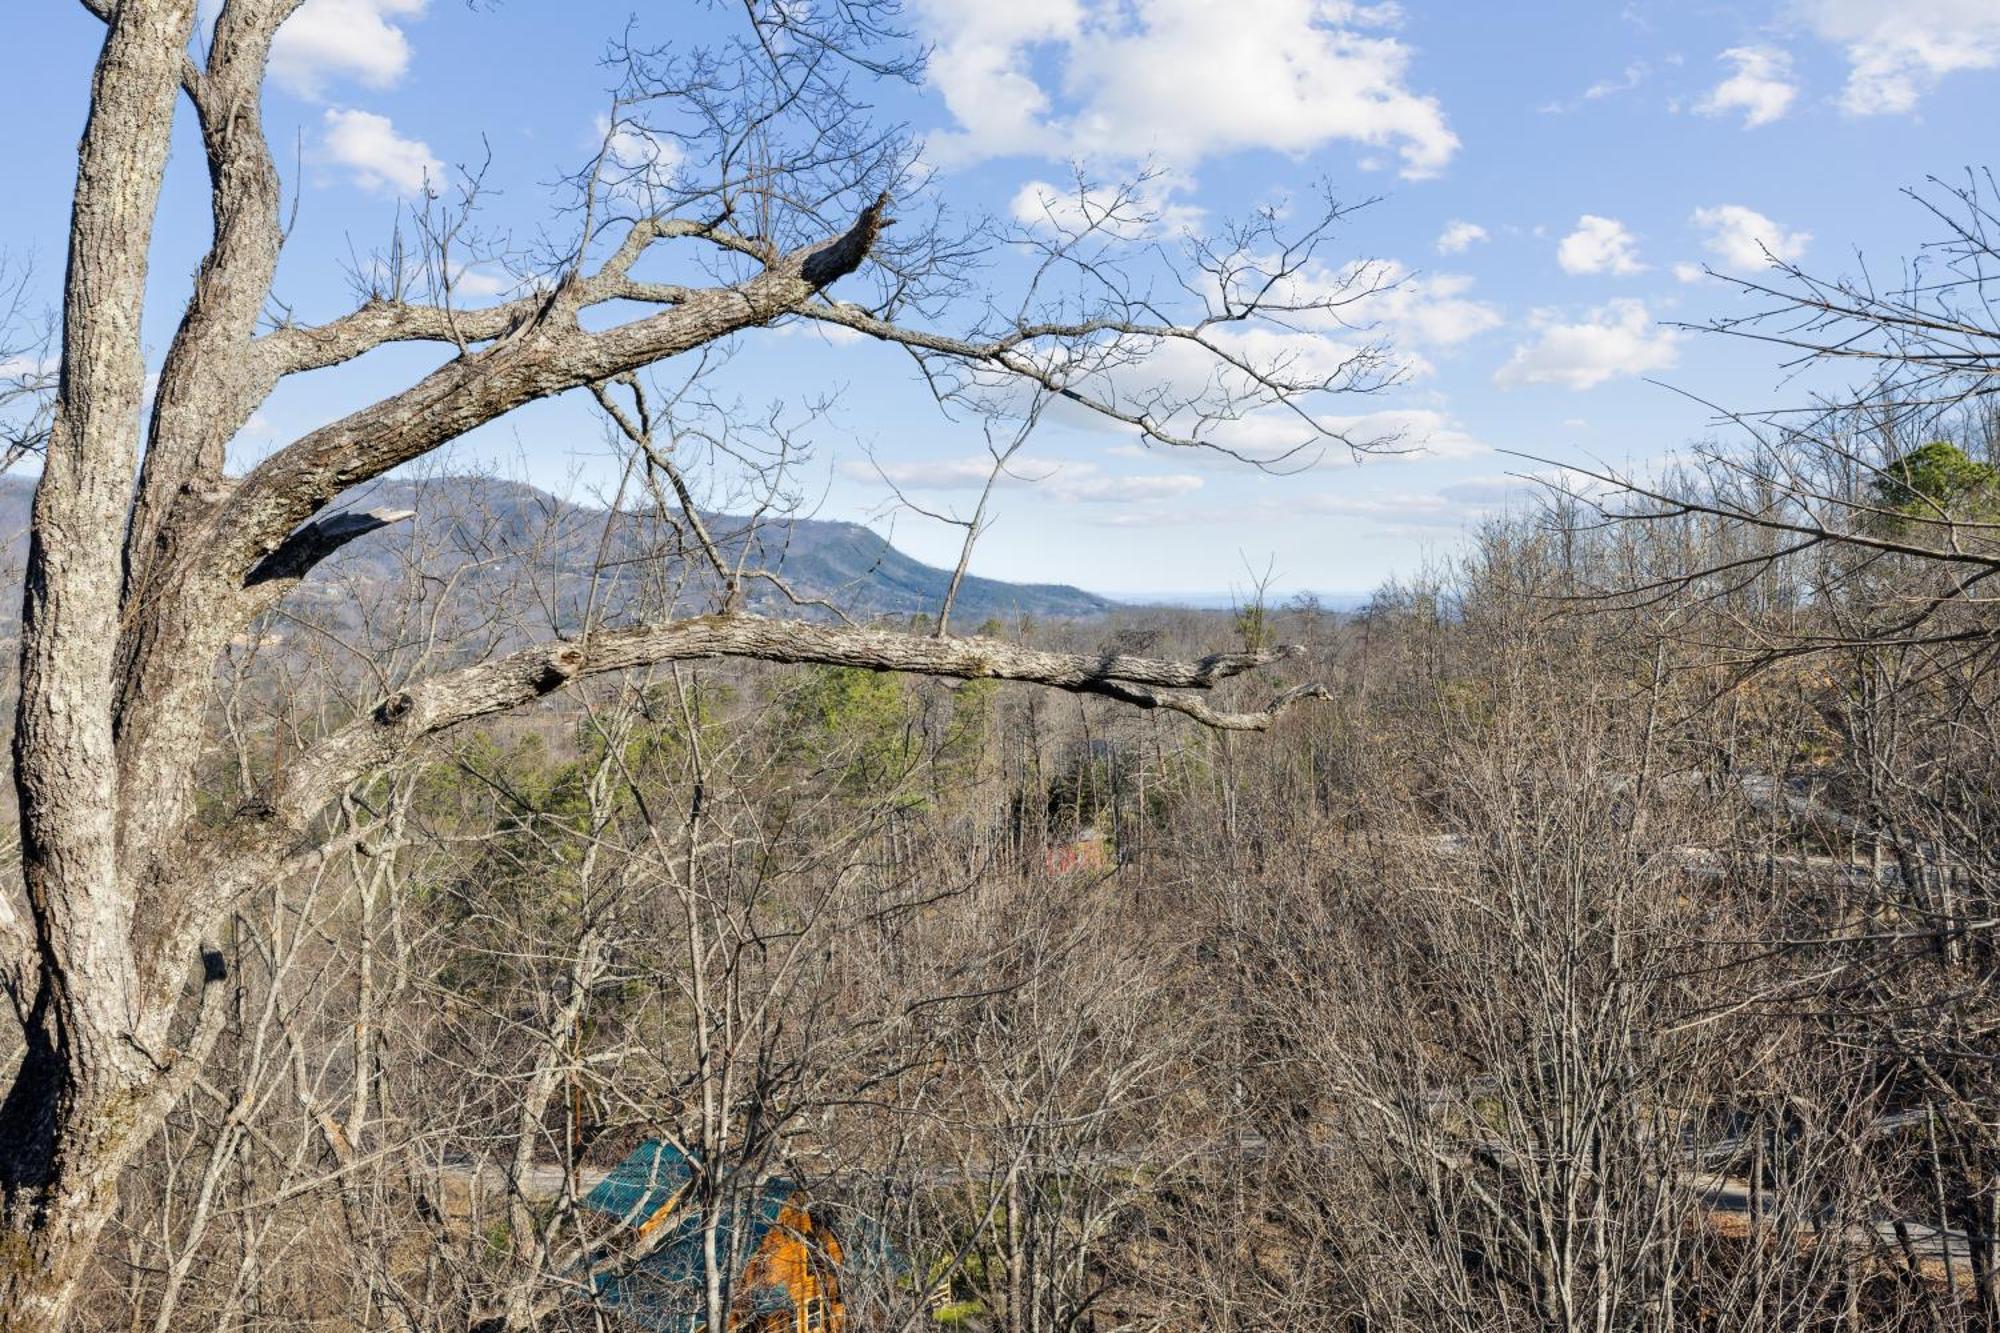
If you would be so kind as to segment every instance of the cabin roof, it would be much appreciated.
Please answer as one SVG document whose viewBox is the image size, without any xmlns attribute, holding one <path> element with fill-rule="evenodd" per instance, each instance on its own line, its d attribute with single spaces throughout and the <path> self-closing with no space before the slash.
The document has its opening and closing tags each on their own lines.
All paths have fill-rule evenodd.
<svg viewBox="0 0 2000 1333">
<path fill-rule="evenodd" d="M 586 1206 L 619 1220 L 625 1227 L 637 1231 L 652 1221 L 672 1225 L 645 1256 L 627 1268 L 600 1274 L 594 1281 L 600 1300 L 644 1326 L 683 1329 L 689 1316 L 700 1316 L 703 1304 L 704 1251 L 700 1215 L 692 1211 L 665 1215 L 693 1177 L 693 1165 L 677 1148 L 650 1139 L 625 1158 L 583 1199 Z M 797 1190 L 795 1182 L 780 1176 L 762 1183 L 745 1205 L 726 1210 L 717 1240 L 734 1279 L 764 1242 Z M 740 1306 L 746 1302 L 754 1313 L 791 1310 L 792 1296 L 780 1287 L 766 1286 L 734 1293 Z"/>
</svg>

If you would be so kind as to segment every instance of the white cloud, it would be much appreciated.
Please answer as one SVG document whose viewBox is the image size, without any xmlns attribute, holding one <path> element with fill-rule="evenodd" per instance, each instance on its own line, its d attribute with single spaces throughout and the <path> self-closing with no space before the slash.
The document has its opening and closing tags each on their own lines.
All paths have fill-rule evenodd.
<svg viewBox="0 0 2000 1333">
<path fill-rule="evenodd" d="M 1394 346 L 1412 349 L 1438 349 L 1451 347 L 1500 325 L 1503 319 L 1496 307 L 1468 296 L 1474 280 L 1459 274 L 1409 274 L 1393 262 L 1383 265 L 1394 285 L 1362 302 L 1357 313 L 1361 319 L 1376 321 Z"/>
<path fill-rule="evenodd" d="M 1199 489 L 1204 483 L 1202 478 L 1186 473 L 1125 476 L 1106 473 L 1089 464 L 1068 463 L 1040 484 L 1043 492 L 1065 503 L 1115 503 L 1158 500 L 1182 496 Z"/>
<path fill-rule="evenodd" d="M 1436 243 L 1436 250 L 1442 254 L 1457 254 L 1465 252 L 1474 244 L 1485 241 L 1488 237 L 1488 231 L 1481 225 L 1463 220 L 1453 220 L 1447 224 Z"/>
<path fill-rule="evenodd" d="M 1208 339 L 1233 362 L 1265 368 L 1291 384 L 1340 383 L 1365 361 L 1364 379 L 1393 374 L 1412 381 L 1435 374 L 1432 358 L 1503 324 L 1497 308 L 1469 296 L 1473 280 L 1460 274 L 1418 274 L 1391 260 L 1330 268 L 1313 263 L 1272 287 L 1268 299 L 1300 310 L 1284 318 L 1288 327 L 1258 326 L 1212 330 Z M 1200 432 L 1215 443 L 1253 458 L 1272 462 L 1302 449 L 1310 453 L 1327 445 L 1268 389 L 1186 340 L 1166 340 L 1143 359 L 1087 381 L 1081 387 L 1132 407 L 1159 413 L 1159 401 L 1196 406 L 1197 412 L 1177 411 L 1164 422 L 1169 430 L 1195 431 L 1199 412 L 1212 417 Z M 1363 444 L 1383 433 L 1368 426 L 1381 419 L 1378 413 L 1368 419 L 1335 417 L 1328 423 Z M 1300 395 L 1302 405 L 1324 423 L 1332 398 L 1316 394 Z M 1074 422 L 1086 413 L 1059 400 L 1051 407 L 1059 419 Z M 1338 301 L 1338 309 L 1314 309 L 1315 303 Z"/>
<path fill-rule="evenodd" d="M 1582 109 L 1586 104 L 1622 95 L 1637 88 L 1649 78 L 1652 71 L 1647 62 L 1638 61 L 1629 64 L 1614 78 L 1600 79 L 1589 86 L 1577 98 L 1552 100 L 1540 106 L 1539 110 L 1544 114 L 1567 115 Z M 1669 63 L 1678 63 L 1677 59 L 1670 59 Z"/>
<path fill-rule="evenodd" d="M 930 156 L 968 160 L 1011 153 L 1054 150 L 1057 138 L 1045 120 L 1051 101 L 1029 69 L 1031 52 L 1055 44 L 1065 45 L 1081 36 L 1084 13 L 1080 0 L 1016 0 L 1003 4 L 965 4 L 957 0 L 920 0 L 917 9 L 925 33 L 936 42 L 929 67 L 930 84 L 938 90 L 960 127 L 956 132 L 933 136 Z"/>
<path fill-rule="evenodd" d="M 1353 353 L 1357 333 L 1387 338 L 1393 356 L 1415 374 L 1430 370 L 1420 353 L 1449 348 L 1503 323 L 1498 308 L 1469 296 L 1474 279 L 1457 273 L 1420 273 L 1395 260 L 1355 261 L 1335 268 L 1312 261 L 1273 284 L 1263 295 L 1266 300 L 1296 311 L 1285 316 L 1287 326 L 1314 334 L 1312 341 L 1327 344 L 1310 365 L 1332 358 L 1327 368 Z M 1292 356 L 1310 355 L 1304 344 L 1279 346 L 1297 335 L 1261 329 L 1239 331 L 1236 338 L 1263 342 Z M 1245 271 L 1243 300 L 1264 286 L 1265 270 Z"/>
<path fill-rule="evenodd" d="M 1460 479 L 1437 488 L 1438 494 L 1479 511 L 1489 511 L 1548 496 L 1551 488 L 1579 496 L 1602 494 L 1607 485 L 1588 473 L 1569 466 L 1551 464 L 1503 474 L 1489 474 Z"/>
<path fill-rule="evenodd" d="M 1001 478 L 1003 487 L 1032 487 L 1038 496 L 1069 504 L 1145 503 L 1177 498 L 1202 488 L 1203 478 L 1185 473 L 1127 475 L 1110 472 L 1090 461 L 1016 455 Z M 889 463 L 876 465 L 849 460 L 838 465 L 841 473 L 857 481 L 878 481 L 883 478 L 904 491 L 975 491 L 984 486 L 994 462 L 989 455 Z"/>
<path fill-rule="evenodd" d="M 1676 331 L 1655 327 L 1642 301 L 1621 298 L 1590 311 L 1582 322 L 1562 323 L 1545 311 L 1537 317 L 1538 335 L 1532 342 L 1519 346 L 1495 375 L 1495 383 L 1504 389 L 1536 384 L 1554 384 L 1584 391 L 1616 377 L 1666 369 L 1677 363 L 1680 336 Z"/>
<path fill-rule="evenodd" d="M 1371 465 L 1462 459 L 1491 453 L 1491 448 L 1471 435 L 1464 425 L 1449 413 L 1432 408 L 1390 407 L 1357 414 L 1322 413 L 1314 419 L 1327 435 L 1304 427 L 1292 414 L 1266 410 L 1223 425 L 1214 431 L 1216 442 L 1235 454 L 1195 453 L 1180 455 L 1194 465 L 1230 471 L 1243 460 L 1291 466 L 1311 463 L 1336 467 L 1356 461 L 1342 441 L 1372 459 Z"/>
<path fill-rule="evenodd" d="M 54 356 L 33 357 L 18 355 L 0 359 L 0 380 L 10 380 L 37 379 L 55 374 L 59 367 L 59 362 Z"/>
<path fill-rule="evenodd" d="M 1802 231 L 1790 231 L 1763 214 L 1741 205 L 1730 204 L 1696 209 L 1691 218 L 1692 223 L 1706 232 L 1705 247 L 1727 266 L 1738 270 L 1763 269 L 1774 261 L 1789 262 L 1802 256 L 1811 239 L 1810 233 Z M 1690 276 L 1682 271 L 1693 266 L 1676 266 L 1676 275 L 1688 281 Z"/>
<path fill-rule="evenodd" d="M 1062 187 L 1040 179 L 1025 182 L 1010 200 L 1010 214 L 1016 221 L 1035 229 L 1075 234 L 1094 229 L 1100 236 L 1133 239 L 1159 232 L 1176 233 L 1198 229 L 1204 214 L 1201 208 L 1172 202 L 1171 195 L 1189 182 L 1158 173 L 1145 179 L 1136 190 L 1074 182 Z"/>
<path fill-rule="evenodd" d="M 1512 502 L 1536 484 L 1531 477 L 1514 474 L 1489 474 L 1464 479 L 1438 487 L 1438 495 L 1475 509 L 1487 509 Z"/>
<path fill-rule="evenodd" d="M 600 171 L 604 184 L 613 192 L 625 197 L 639 199 L 669 188 L 684 155 L 680 142 L 672 137 L 656 133 L 629 119 L 621 119 L 615 129 L 606 115 L 600 113 L 593 121 L 594 138 L 591 145 L 604 153 Z"/>
<path fill-rule="evenodd" d="M 787 318 L 769 326 L 766 331 L 770 336 L 791 337 L 811 337 L 832 346 L 840 346 L 863 341 L 867 335 L 846 326 L 805 318 Z"/>
<path fill-rule="evenodd" d="M 1780 120 L 1789 110 L 1799 90 L 1793 81 L 1791 56 L 1782 49 L 1766 47 L 1738 47 L 1723 51 L 1717 59 L 1732 63 L 1735 71 L 1695 104 L 1695 111 L 1712 117 L 1743 111 L 1745 128 L 1754 128 Z"/>
<path fill-rule="evenodd" d="M 1457 419 L 1443 411 L 1421 408 L 1390 408 L 1348 418 L 1332 418 L 1330 423 L 1342 429 L 1353 438 L 1365 440 L 1395 440 L 1395 456 L 1411 461 L 1431 459 L 1464 459 L 1491 453 L 1491 447 L 1474 438 Z"/>
<path fill-rule="evenodd" d="M 1464 275 L 1417 273 L 1392 260 L 1335 266 L 1311 262 L 1280 279 L 1259 270 L 1243 274 L 1244 285 L 1275 307 L 1289 309 L 1281 325 L 1217 326 L 1207 333 L 1210 349 L 1184 339 L 1164 339 L 1100 366 L 1087 360 L 1050 365 L 1078 393 L 1154 422 L 1163 434 L 1191 437 L 1256 461 L 1308 460 L 1322 452 L 1344 458 L 1345 448 L 1327 433 L 1341 431 L 1362 449 L 1418 419 L 1405 415 L 1340 416 L 1351 402 L 1377 402 L 1342 389 L 1375 390 L 1392 378 L 1421 379 L 1435 369 L 1429 359 L 1502 325 L 1501 311 L 1471 294 L 1472 280 Z M 1133 440 L 1137 430 L 1067 398 L 1047 402 L 1045 424 Z M 1468 439 L 1433 416 L 1418 420 L 1426 453 L 1439 454 L 1470 447 Z M 1230 465 L 1226 455 L 1195 450 L 1176 455 L 1193 467 Z M 1257 381 L 1237 366 L 1261 367 L 1288 390 Z"/>
<path fill-rule="evenodd" d="M 1081 521 L 1093 527 L 1119 529 L 1158 527 L 1180 527 L 1184 529 L 1194 523 L 1206 521 L 1212 522 L 1225 517 L 1226 511 L 1211 511 L 1199 517 L 1184 507 L 1143 506 L 1138 508 L 1122 510 L 1101 508 L 1086 514 Z"/>
<path fill-rule="evenodd" d="M 1126 413 L 1147 415 L 1164 433 L 1191 436 L 1268 461 L 1317 445 L 1311 426 L 1277 403 L 1280 395 L 1185 339 L 1166 339 L 1146 349 L 1134 349 L 1134 358 L 1103 365 L 1072 364 L 1065 375 L 1074 391 Z M 1367 340 L 1358 336 L 1339 337 L 1303 329 L 1260 328 L 1211 330 L 1210 339 L 1231 360 L 1272 369 L 1293 385 L 1339 377 Z M 1136 429 L 1060 395 L 1046 402 L 1044 423 L 1066 429 L 1106 433 L 1126 440 L 1137 438 Z M 1181 456 L 1196 465 L 1217 460 L 1198 449 Z M 1304 394 L 1316 408 L 1325 405 L 1320 394 Z"/>
<path fill-rule="evenodd" d="M 1329 384 L 1334 392 L 1298 391 L 1298 405 L 1321 418 L 1338 409 L 1338 388 L 1356 379 L 1362 389 L 1394 374 L 1417 380 L 1434 372 L 1430 358 L 1502 325 L 1500 310 L 1469 295 L 1473 280 L 1460 274 L 1418 274 L 1391 260 L 1332 267 L 1313 262 L 1265 287 L 1265 275 L 1247 273 L 1244 281 L 1277 307 L 1291 307 L 1282 326 L 1216 327 L 1207 334 L 1212 351 L 1184 339 L 1163 339 L 1139 356 L 1076 376 L 1072 385 L 1080 392 L 1157 421 L 1165 432 L 1191 435 L 1265 462 L 1328 445 L 1272 388 L 1229 364 L 1260 367 L 1294 387 Z M 1131 429 L 1061 397 L 1048 403 L 1049 421 L 1072 428 L 1129 434 Z M 1353 436 L 1365 444 L 1374 432 Z"/>
<path fill-rule="evenodd" d="M 1627 65 L 1618 78 L 1600 80 L 1586 89 L 1582 96 L 1585 101 L 1600 100 L 1635 89 L 1644 81 L 1650 71 L 1644 62 L 1635 62 Z"/>
<path fill-rule="evenodd" d="M 281 85 L 303 96 L 318 98 L 330 77 L 347 77 L 373 88 L 385 88 L 397 82 L 407 70 L 411 54 L 409 41 L 397 22 L 421 17 L 428 0 L 307 0 L 277 31 L 270 56 L 270 73 Z"/>
<path fill-rule="evenodd" d="M 1341 139 L 1398 155 L 1405 177 L 1434 176 L 1459 147 L 1437 100 L 1407 87 L 1412 49 L 1394 36 L 1395 5 L 1319 0 L 1032 0 L 991 5 L 952 0 L 917 0 L 922 28 L 935 45 L 929 74 L 957 124 L 931 137 L 929 155 L 945 165 L 1013 154 L 1100 157 L 1123 161 L 1157 158 L 1191 171 L 1206 157 L 1250 148 L 1304 154 Z"/>
<path fill-rule="evenodd" d="M 504 275 L 498 275 L 467 267 L 459 270 L 453 279 L 452 290 L 458 297 L 482 299 L 506 293 L 520 284 L 514 279 Z"/>
<path fill-rule="evenodd" d="M 1989 0 L 1794 0 L 1794 10 L 1819 37 L 1844 47 L 1850 70 L 1840 101 L 1844 110 L 1857 115 L 1908 113 L 1947 74 L 2000 67 L 2000 6 Z"/>
<path fill-rule="evenodd" d="M 416 194 L 443 184 L 444 167 L 423 142 L 398 135 L 388 117 L 360 110 L 329 108 L 324 114 L 324 147 L 329 158 L 349 170 L 354 180 L 365 188 L 387 193 Z"/>
<path fill-rule="evenodd" d="M 1565 272 L 1578 275 L 1605 273 L 1628 275 L 1642 271 L 1645 266 L 1638 260 L 1635 237 L 1616 219 L 1586 214 L 1581 217 L 1576 228 L 1559 242 L 1557 254 L 1558 262 Z"/>
</svg>

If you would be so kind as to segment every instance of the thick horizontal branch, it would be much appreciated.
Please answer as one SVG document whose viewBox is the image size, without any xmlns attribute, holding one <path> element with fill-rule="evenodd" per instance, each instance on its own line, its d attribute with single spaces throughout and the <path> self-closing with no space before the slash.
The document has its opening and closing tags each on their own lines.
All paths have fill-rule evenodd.
<svg viewBox="0 0 2000 1333">
<path fill-rule="evenodd" d="M 1275 696 L 1262 711 L 1233 713 L 1216 710 L 1201 696 L 1178 692 L 1161 692 L 1117 682 L 1109 682 L 1089 690 L 1147 709 L 1161 708 L 1180 713 L 1214 730 L 1262 732 L 1270 728 L 1292 705 L 1305 700 L 1326 700 L 1333 696 L 1322 684 L 1310 683 L 1296 686 Z"/>
<path fill-rule="evenodd" d="M 640 257 L 657 241 L 696 237 L 768 264 L 778 257 L 716 224 L 668 218 L 647 218 L 634 224 L 613 254 L 595 274 L 573 277 L 559 294 L 544 289 L 492 306 L 468 307 L 376 299 L 337 319 L 321 325 L 285 325 L 257 339 L 257 350 L 273 383 L 287 375 L 341 364 L 382 346 L 400 342 L 438 342 L 466 346 L 498 340 L 542 315 L 557 298 L 572 312 L 620 300 L 645 304 L 678 305 L 703 289 L 633 279 L 629 273 Z M 824 276 L 841 265 L 819 262 L 819 256 L 839 254 L 846 263 L 859 236 L 872 241 L 881 224 L 870 222 L 877 201 L 847 234 L 815 252 L 797 257 L 800 270 L 814 264 Z M 861 260 L 854 258 L 845 271 L 850 272 Z"/>
<path fill-rule="evenodd" d="M 526 704 L 585 676 L 681 660 L 727 657 L 787 663 L 811 663 L 955 678 L 1012 680 L 1102 696 L 1147 708 L 1166 708 L 1224 729 L 1262 730 L 1290 703 L 1325 693 L 1312 685 L 1289 691 L 1262 713 L 1221 713 L 1183 690 L 1207 690 L 1222 681 L 1294 655 L 1295 649 L 1217 654 L 1193 661 L 1048 652 L 983 638 L 940 638 L 729 614 L 599 633 L 586 639 L 542 645 L 425 682 L 381 701 L 372 712 L 321 742 L 294 764 L 271 808 L 285 821 L 301 825 L 327 800 L 355 778 L 399 758 L 424 738 L 458 724 Z"/>
<path fill-rule="evenodd" d="M 1281 693 L 1262 711 L 1233 714 L 1215 709 L 1195 692 L 1298 654 L 1298 648 L 1215 654 L 1193 661 L 1047 652 L 983 638 L 941 638 L 740 615 L 716 615 L 657 626 L 605 631 L 584 640 L 549 643 L 429 680 L 378 702 L 368 713 L 321 741 L 292 764 L 269 799 L 245 811 L 231 828 L 183 871 L 179 885 L 164 894 L 172 924 L 148 953 L 146 966 L 156 970 L 185 958 L 204 920 L 287 870 L 301 873 L 325 861 L 334 846 L 311 838 L 308 825 L 348 785 L 407 756 L 428 738 L 455 726 L 533 702 L 583 677 L 675 661 L 730 657 L 795 664 L 832 665 L 951 678 L 1009 680 L 1100 696 L 1145 709 L 1167 709 L 1219 730 L 1264 731 L 1298 701 L 1331 697 L 1320 684 L 1299 685 Z"/>
<path fill-rule="evenodd" d="M 548 298 L 544 292 L 485 307 L 461 308 L 378 299 L 370 301 L 346 315 L 321 325 L 285 325 L 257 339 L 258 354 L 265 359 L 268 377 L 274 380 L 291 374 L 338 365 L 385 345 L 398 342 L 485 343 L 503 336 L 531 319 Z"/>
<path fill-rule="evenodd" d="M 458 328 L 465 343 L 490 339 L 486 346 L 466 351 L 413 386 L 302 437 L 250 471 L 215 522 L 214 558 L 242 573 L 270 554 L 291 531 L 340 493 L 430 451 L 528 402 L 605 380 L 769 322 L 796 309 L 857 267 L 887 221 L 881 214 L 887 201 L 877 198 L 842 237 L 771 259 L 763 271 L 737 285 L 673 291 L 681 299 L 657 313 L 597 332 L 583 329 L 576 316 L 592 303 L 654 290 L 626 277 L 627 246 L 595 276 L 574 278 L 550 293 L 475 313 L 387 305 L 355 313 L 350 331 L 299 332 L 291 340 L 315 364 L 329 364 L 374 339 Z M 705 228 L 652 222 L 643 235 L 702 234 Z"/>
</svg>

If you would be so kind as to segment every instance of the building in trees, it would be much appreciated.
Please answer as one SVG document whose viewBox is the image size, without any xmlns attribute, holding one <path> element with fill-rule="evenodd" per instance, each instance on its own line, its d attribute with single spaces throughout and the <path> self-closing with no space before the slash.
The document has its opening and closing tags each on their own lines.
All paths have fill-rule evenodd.
<svg viewBox="0 0 2000 1333">
<path fill-rule="evenodd" d="M 710 1274 L 721 1274 L 732 1333 L 841 1333 L 848 1326 L 837 1271 L 844 1255 L 840 1242 L 794 1181 L 777 1177 L 741 1191 L 703 1191 L 698 1165 L 670 1145 L 649 1139 L 624 1159 L 584 1199 L 587 1206 L 620 1221 L 629 1245 L 605 1247 L 637 1254 L 629 1262 L 599 1261 L 593 1283 L 598 1299 L 641 1328 L 663 1332 L 705 1328 Z"/>
</svg>

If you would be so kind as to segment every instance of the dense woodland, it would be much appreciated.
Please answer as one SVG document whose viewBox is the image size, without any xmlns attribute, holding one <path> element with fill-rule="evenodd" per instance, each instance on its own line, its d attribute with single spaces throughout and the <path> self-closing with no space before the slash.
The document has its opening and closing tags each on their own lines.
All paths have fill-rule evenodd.
<svg viewBox="0 0 2000 1333">
<path fill-rule="evenodd" d="M 1721 567 L 1758 552 L 1759 533 L 1701 513 L 1604 526 L 1561 499 L 1483 528 L 1459 559 L 1343 615 L 1306 603 L 980 626 L 982 634 L 1081 653 L 1191 653 L 1218 642 L 1302 644 L 1283 671 L 1332 684 L 1331 697 L 1249 737 L 1106 701 L 844 668 L 692 663 L 620 676 L 451 736 L 431 755 L 349 790 L 336 816 L 363 835 L 321 874 L 271 885 L 233 919 L 214 964 L 231 979 L 227 1026 L 194 1090 L 132 1167 L 85 1306 L 86 1327 L 598 1327 L 578 1265 L 617 1262 L 581 1194 L 640 1139 L 664 1135 L 709 1164 L 712 1211 L 783 1172 L 849 1235 L 842 1286 L 854 1327 L 1515 1329 L 1991 1329 L 2000 1308 L 1995 1246 L 1994 688 L 1983 634 L 1866 641 L 1858 625 L 1931 589 L 1926 561 L 1846 551 L 1687 578 L 1690 555 Z M 356 584 L 369 654 L 327 648 L 308 617 L 277 617 L 229 654 L 203 800 L 217 811 L 249 799 L 302 732 L 335 725 L 449 644 L 508 632 L 431 579 Z M 1992 438 L 1962 434 L 1860 482 L 1868 509 L 1990 503 Z"/>
<path fill-rule="evenodd" d="M 703 49 L 614 44 L 611 128 L 554 210 L 577 234 L 518 260 L 518 296 L 469 308 L 454 293 L 479 181 L 402 224 L 341 315 L 308 324 L 275 294 L 284 195 L 258 107 L 272 40 L 296 1 L 86 3 L 106 26 L 81 148 L 60 312 L 0 358 L 4 461 L 38 469 L 14 640 L 10 882 L 0 894 L 0 1331 L 790 1329 L 1558 1331 L 2000 1330 L 2000 716 L 1991 576 L 2000 572 L 2000 338 L 1992 178 L 1931 185 L 1898 281 L 1771 266 L 1707 332 L 1783 363 L 1789 399 L 1718 414 L 1715 436 L 1646 471 L 1521 463 L 1521 502 L 1355 613 L 1246 591 L 1231 614 L 1129 608 L 1070 618 L 976 617 L 968 581 L 994 489 L 1052 402 L 1163 450 L 1234 451 L 1236 425 L 1281 419 L 1305 438 L 1265 467 L 1397 445 L 1345 435 L 1343 407 L 1398 381 L 1391 349 L 1341 320 L 1396 279 L 1367 262 L 1328 267 L 1350 209 L 1331 195 L 1159 245 L 1141 181 L 1079 192 L 1055 230 L 958 228 L 907 130 L 875 122 L 871 88 L 922 72 L 893 0 L 715 9 L 742 30 Z M 984 427 L 992 467 L 936 606 L 885 620 L 838 586 L 794 587 L 782 558 L 816 433 L 814 404 L 744 409 L 708 377 L 742 343 L 812 321 L 905 351 L 946 412 Z M 482 508 L 496 486 L 433 485 L 463 434 L 561 393 L 592 399 L 625 471 L 601 533 L 578 533 L 579 509 Z M 157 375 L 138 337 L 174 115 L 199 123 L 215 231 Z M 229 446 L 280 383 L 402 342 L 433 347 L 423 377 L 230 471 Z M 593 1204 L 607 1171 L 662 1144 L 689 1166 L 676 1202 L 643 1221 Z M 766 1305 L 743 1218 L 775 1209 L 818 1301 Z M 1313 372 L 1256 336 L 1332 322 L 1357 338 L 1338 368 Z M 619 1283 L 677 1247 L 672 1316 L 644 1320 Z M 624 131 L 674 136 L 670 178 L 618 158 Z"/>
</svg>

